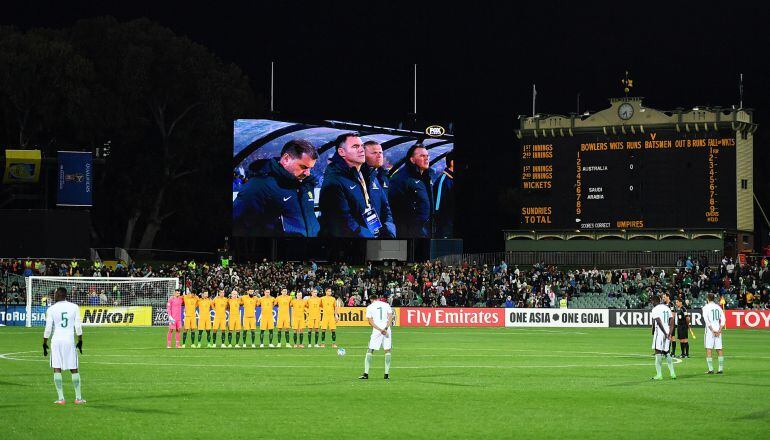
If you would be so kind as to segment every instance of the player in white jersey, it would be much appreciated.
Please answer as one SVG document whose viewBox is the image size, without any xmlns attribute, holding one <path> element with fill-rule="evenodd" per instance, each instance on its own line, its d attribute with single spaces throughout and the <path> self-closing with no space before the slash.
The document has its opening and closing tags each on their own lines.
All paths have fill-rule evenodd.
<svg viewBox="0 0 770 440">
<path fill-rule="evenodd" d="M 384 379 L 389 381 L 389 372 L 391 361 L 392 335 L 391 331 L 394 315 L 393 311 L 387 301 L 387 296 L 389 295 L 386 291 L 380 299 L 374 301 L 366 308 L 366 317 L 373 330 L 368 347 L 365 360 L 365 369 L 364 374 L 358 378 L 368 380 L 368 375 L 374 351 L 383 348 L 385 353 L 385 370 Z"/>
<path fill-rule="evenodd" d="M 702 309 L 702 313 L 705 326 L 705 331 L 704 340 L 706 351 L 706 357 L 708 369 L 707 374 L 714 374 L 713 365 L 712 350 L 715 349 L 718 355 L 718 369 L 717 374 L 723 374 L 724 362 L 722 340 L 722 332 L 725 327 L 726 322 L 724 312 L 720 306 L 715 303 L 715 293 L 707 293 L 707 303 Z"/>
<path fill-rule="evenodd" d="M 66 288 L 60 287 L 55 290 L 55 304 L 48 308 L 46 315 L 46 324 L 44 333 L 43 348 L 44 357 L 48 355 L 48 339 L 51 338 L 51 350 L 50 365 L 54 370 L 54 381 L 58 396 L 58 400 L 53 403 L 62 405 L 66 403 L 63 395 L 61 370 L 68 369 L 72 372 L 72 380 L 75 390 L 75 404 L 82 404 L 87 402 L 81 397 L 81 383 L 78 368 L 78 359 L 77 350 L 82 351 L 82 328 L 79 307 L 75 304 L 68 301 Z M 76 333 L 79 341 L 75 344 L 74 337 Z"/>
<path fill-rule="evenodd" d="M 671 379 L 676 379 L 676 376 L 673 365 L 673 360 L 670 354 L 670 345 L 674 327 L 674 317 L 669 307 L 665 304 L 661 304 L 661 298 L 655 295 L 652 298 L 653 308 L 651 312 L 651 319 L 653 327 L 653 340 L 652 347 L 655 351 L 655 358 L 656 376 L 651 379 L 656 380 L 662 380 L 662 375 L 661 370 L 662 358 L 665 356 Z"/>
</svg>

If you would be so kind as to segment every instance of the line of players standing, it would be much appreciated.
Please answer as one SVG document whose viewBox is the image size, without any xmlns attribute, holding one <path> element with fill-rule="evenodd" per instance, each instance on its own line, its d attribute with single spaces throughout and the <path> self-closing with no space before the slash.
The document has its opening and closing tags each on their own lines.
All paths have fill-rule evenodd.
<svg viewBox="0 0 770 440">
<path fill-rule="evenodd" d="M 253 290 L 248 290 L 246 295 L 240 295 L 234 290 L 227 299 L 224 290 L 220 289 L 214 299 L 210 299 L 207 290 L 199 296 L 193 292 L 182 296 L 177 289 L 168 301 L 169 329 L 167 337 L 167 348 L 171 348 L 171 340 L 172 332 L 176 331 L 176 348 L 186 348 L 188 332 L 191 332 L 191 348 L 200 348 L 203 340 L 203 332 L 206 331 L 206 347 L 215 349 L 218 331 L 222 330 L 220 348 L 232 348 L 235 338 L 235 348 L 247 348 L 247 331 L 251 336 L 251 348 L 256 348 L 256 308 L 260 307 L 262 311 L 270 310 L 270 314 L 261 313 L 259 322 L 260 332 L 260 348 L 264 348 L 265 331 L 268 331 L 268 347 L 273 348 L 274 329 L 277 328 L 277 347 L 282 347 L 282 336 L 285 336 L 285 348 L 305 348 L 303 337 L 306 329 L 309 347 L 325 347 L 326 331 L 331 330 L 332 347 L 336 347 L 336 324 L 339 320 L 336 300 L 331 289 L 327 288 L 323 297 L 319 297 L 316 289 L 312 290 L 310 296 L 302 298 L 301 294 L 289 295 L 287 289 L 282 289 L 279 296 L 273 297 L 269 289 L 264 290 L 263 295 L 258 297 Z M 183 305 L 184 309 L 183 341 L 180 346 L 179 332 L 182 328 L 181 315 Z M 274 307 L 277 307 L 277 319 L 274 324 L 273 315 Z M 293 330 L 293 344 L 290 343 L 290 329 Z M 321 342 L 319 346 L 319 329 L 322 330 Z M 315 344 L 311 343 L 313 331 L 315 335 Z M 213 324 L 210 310 L 214 311 Z M 196 346 L 196 329 L 198 342 Z"/>
</svg>

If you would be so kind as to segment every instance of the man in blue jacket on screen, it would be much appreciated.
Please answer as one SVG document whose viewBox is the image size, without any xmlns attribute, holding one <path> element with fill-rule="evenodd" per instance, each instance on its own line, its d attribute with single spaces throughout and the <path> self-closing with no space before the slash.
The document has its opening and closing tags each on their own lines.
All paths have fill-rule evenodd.
<svg viewBox="0 0 770 440">
<path fill-rule="evenodd" d="M 415 143 L 408 151 L 404 159 L 404 166 L 391 176 L 389 193 L 389 201 L 396 227 L 398 238 L 431 238 L 433 233 L 434 209 L 434 204 L 432 187 L 433 181 L 433 172 L 430 168 L 429 152 L 421 143 Z"/>
<path fill-rule="evenodd" d="M 335 152 L 325 170 L 320 196 L 319 205 L 321 213 L 322 235 L 337 237 L 377 238 L 384 235 L 387 230 L 373 206 L 371 182 L 364 174 L 365 153 L 361 138 L 355 133 L 343 133 L 334 142 Z"/>
<path fill-rule="evenodd" d="M 371 140 L 364 143 L 366 163 L 362 166 L 362 171 L 371 188 L 370 195 L 372 206 L 376 211 L 384 226 L 378 238 L 389 239 L 395 238 L 396 232 L 388 199 L 389 179 L 387 175 L 387 170 L 383 167 L 384 163 L 384 156 L 381 144 L 375 141 Z"/>
<path fill-rule="evenodd" d="M 446 168 L 437 179 L 434 185 L 435 215 L 435 223 L 436 227 L 435 238 L 452 238 L 453 234 L 453 223 L 455 211 L 455 201 L 453 185 L 454 171 L 454 152 L 450 152 L 445 156 Z"/>
<path fill-rule="evenodd" d="M 256 161 L 249 166 L 250 177 L 233 202 L 233 234 L 237 236 L 296 237 L 318 237 L 320 226 L 314 212 L 314 188 L 317 181 L 310 173 L 318 157 L 315 147 L 308 141 L 301 139 L 294 139 L 285 144 L 281 151 L 280 157 Z"/>
</svg>

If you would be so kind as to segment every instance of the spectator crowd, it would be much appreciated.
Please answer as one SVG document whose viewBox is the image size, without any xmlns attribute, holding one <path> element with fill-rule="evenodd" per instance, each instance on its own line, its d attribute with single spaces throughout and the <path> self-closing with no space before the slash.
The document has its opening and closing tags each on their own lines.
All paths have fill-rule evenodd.
<svg viewBox="0 0 770 440">
<path fill-rule="evenodd" d="M 770 272 L 767 256 L 741 265 L 726 257 L 721 261 L 710 263 L 704 258 L 682 257 L 670 268 L 606 269 L 563 269 L 541 262 L 529 267 L 509 266 L 505 262 L 492 266 L 470 262 L 450 267 L 438 261 L 419 263 L 385 262 L 356 267 L 340 263 L 294 262 L 267 262 L 231 263 L 225 260 L 219 263 L 186 261 L 170 264 L 117 264 L 111 268 L 99 262 L 10 259 L 0 260 L 0 301 L 18 305 L 25 301 L 24 277 L 32 275 L 98 277 L 178 277 L 186 290 L 216 292 L 221 289 L 226 292 L 270 289 L 276 291 L 282 288 L 308 295 L 311 289 L 332 287 L 340 305 L 353 306 L 367 305 L 369 299 L 387 291 L 394 306 L 473 307 L 555 307 L 581 295 L 602 293 L 610 297 L 637 297 L 640 304 L 647 304 L 650 295 L 666 292 L 684 300 L 694 300 L 711 291 L 722 297 L 736 298 L 732 306 L 740 308 L 769 307 Z M 81 292 L 78 301 L 90 305 L 125 304 L 128 299 L 117 288 L 111 291 L 93 290 Z"/>
</svg>

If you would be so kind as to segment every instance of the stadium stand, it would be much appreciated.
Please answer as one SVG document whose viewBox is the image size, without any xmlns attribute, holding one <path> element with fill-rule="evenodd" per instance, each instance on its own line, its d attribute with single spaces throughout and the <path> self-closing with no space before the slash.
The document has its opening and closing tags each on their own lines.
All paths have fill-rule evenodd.
<svg viewBox="0 0 770 440">
<path fill-rule="evenodd" d="M 365 303 L 372 292 L 391 290 L 393 304 L 399 306 L 474 307 L 559 307 L 560 300 L 565 299 L 569 308 L 648 308 L 651 294 L 668 292 L 689 302 L 690 308 L 703 306 L 706 292 L 714 292 L 725 299 L 726 308 L 767 307 L 770 303 L 770 270 L 767 256 L 741 266 L 726 258 L 712 267 L 704 260 L 679 259 L 675 267 L 665 268 L 605 269 L 561 269 L 540 262 L 528 268 L 510 267 L 505 263 L 493 266 L 464 262 L 457 266 L 447 266 L 437 261 L 422 263 L 369 263 L 363 267 L 354 267 L 341 263 L 290 262 L 220 263 L 186 261 L 162 264 L 136 264 L 111 266 L 80 261 L 0 260 L 0 297 L 5 304 L 23 304 L 25 300 L 25 275 L 131 277 L 179 277 L 184 287 L 195 291 L 223 289 L 228 292 L 233 289 L 241 291 L 286 288 L 307 293 L 312 288 L 333 287 L 341 305 L 357 306 Z M 163 299 L 121 295 L 119 291 L 85 292 L 74 292 L 76 301 L 82 304 L 103 305 L 162 305 Z"/>
</svg>

